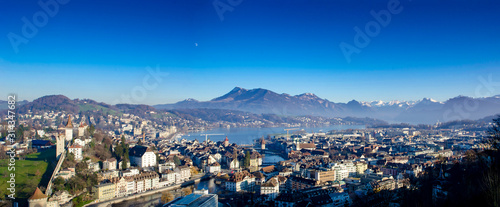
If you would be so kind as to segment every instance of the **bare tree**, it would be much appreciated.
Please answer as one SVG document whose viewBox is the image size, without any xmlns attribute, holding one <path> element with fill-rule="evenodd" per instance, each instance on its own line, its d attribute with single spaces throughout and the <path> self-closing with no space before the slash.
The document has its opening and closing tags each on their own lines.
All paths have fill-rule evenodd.
<svg viewBox="0 0 500 207">
<path fill-rule="evenodd" d="M 500 206 L 500 175 L 495 167 L 494 168 L 490 168 L 485 172 L 481 179 L 482 183 L 480 186 L 483 191 L 483 195 L 492 207 L 493 206 Z"/>
<path fill-rule="evenodd" d="M 162 194 L 161 199 L 162 203 L 167 203 L 173 200 L 174 200 L 175 196 L 169 191 L 166 191 L 162 192 Z"/>
<path fill-rule="evenodd" d="M 498 150 L 499 148 L 500 150 L 500 116 L 499 116 L 495 119 L 493 119 L 493 121 L 492 125 L 489 129 L 488 132 L 489 136 L 489 140 L 492 146 L 493 147 Z"/>
</svg>

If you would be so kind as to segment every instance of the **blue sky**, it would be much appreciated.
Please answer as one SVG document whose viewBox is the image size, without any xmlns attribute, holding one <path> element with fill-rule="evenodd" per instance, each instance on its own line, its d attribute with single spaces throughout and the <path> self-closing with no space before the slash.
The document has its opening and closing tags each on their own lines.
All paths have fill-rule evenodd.
<svg viewBox="0 0 500 207">
<path fill-rule="evenodd" d="M 481 83 L 480 78 L 492 75 L 494 82 L 500 75 L 500 2 L 495 0 L 462 1 L 458 0 L 423 1 L 419 0 L 361 1 L 345 0 L 255 0 L 229 1 L 225 0 L 105 1 L 83 1 L 71 0 L 65 4 L 58 4 L 58 11 L 50 15 L 35 1 L 1 0 L 0 5 L 0 72 L 2 78 L 0 86 L 2 94 L 15 93 L 22 99 L 32 100 L 44 95 L 62 94 L 72 98 L 88 98 L 109 103 L 122 102 L 153 104 L 170 103 L 189 98 L 209 100 L 228 92 L 235 86 L 247 88 L 265 88 L 280 93 L 296 94 L 311 92 L 335 102 L 383 100 L 415 100 L 427 97 L 442 101 L 458 95 L 479 96 L 475 91 Z M 388 5 L 396 5 L 400 12 L 392 14 L 388 24 L 373 32 L 368 44 L 351 55 L 349 62 L 339 46 L 342 42 L 355 46 L 356 26 L 366 33 L 365 26 L 376 21 L 370 12 L 390 11 Z M 33 16 L 38 21 L 37 32 L 27 36 L 23 35 L 24 17 L 33 24 Z M 169 75 L 159 77 L 161 81 L 149 77 L 147 67 L 158 68 Z M 230 10 L 224 12 L 221 19 L 213 2 Z M 13 47 L 12 34 L 27 40 Z M 141 98 L 127 99 L 122 97 L 138 92 Z M 490 94 L 500 94 L 500 87 L 496 86 Z M 144 78 L 151 87 L 145 88 Z"/>
</svg>

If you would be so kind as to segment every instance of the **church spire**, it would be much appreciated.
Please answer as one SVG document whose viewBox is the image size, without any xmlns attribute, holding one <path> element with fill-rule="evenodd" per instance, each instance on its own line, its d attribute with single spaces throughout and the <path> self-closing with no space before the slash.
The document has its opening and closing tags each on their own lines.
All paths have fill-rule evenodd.
<svg viewBox="0 0 500 207">
<path fill-rule="evenodd" d="M 71 119 L 71 115 L 68 115 L 68 120 L 66 126 L 66 128 L 73 128 L 72 120 Z"/>
<path fill-rule="evenodd" d="M 32 196 L 28 198 L 30 199 L 28 200 L 33 200 L 47 198 L 47 196 L 37 187 L 34 192 Z"/>
</svg>

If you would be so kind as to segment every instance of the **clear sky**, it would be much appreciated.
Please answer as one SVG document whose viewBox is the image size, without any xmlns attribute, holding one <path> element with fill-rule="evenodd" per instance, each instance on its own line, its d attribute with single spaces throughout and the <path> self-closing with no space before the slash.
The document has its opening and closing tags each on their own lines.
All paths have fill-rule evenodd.
<svg viewBox="0 0 500 207">
<path fill-rule="evenodd" d="M 30 100 L 49 94 L 62 94 L 72 98 L 89 98 L 108 103 L 125 102 L 151 104 L 171 103 L 188 98 L 208 100 L 227 93 L 235 86 L 247 88 L 264 88 L 293 95 L 310 92 L 334 102 L 346 102 L 353 99 L 362 101 L 383 100 L 416 100 L 427 97 L 442 101 L 459 95 L 478 96 L 476 89 L 482 84 L 481 77 L 487 79 L 491 74 L 493 81 L 500 82 L 500 0 L 399 0 L 373 0 L 367 1 L 345 0 L 225 0 L 99 1 L 60 0 L 57 11 L 52 3 L 46 7 L 36 1 L 14 0 L 0 0 L 0 91 L 5 97 L 9 93 L 17 93 L 20 98 Z M 358 53 L 352 53 L 347 59 L 340 46 L 342 42 L 356 48 Z M 369 42 L 356 41 L 356 26 L 369 38 Z M 146 67 L 157 68 L 168 75 L 150 76 Z M 376 19 L 370 11 L 381 14 L 389 12 L 390 20 L 385 16 L 380 17 L 384 22 L 373 24 Z M 500 84 L 495 84 L 487 94 L 500 95 Z M 122 98 L 133 94 L 135 99 Z"/>
</svg>

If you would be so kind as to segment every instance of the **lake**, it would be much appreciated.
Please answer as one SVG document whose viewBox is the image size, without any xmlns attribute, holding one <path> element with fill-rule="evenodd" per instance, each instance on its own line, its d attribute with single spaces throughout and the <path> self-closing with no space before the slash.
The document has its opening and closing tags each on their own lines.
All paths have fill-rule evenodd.
<svg viewBox="0 0 500 207">
<path fill-rule="evenodd" d="M 225 134 L 223 135 L 217 135 L 209 136 L 210 140 L 215 141 L 223 141 L 226 135 L 231 143 L 244 144 L 252 144 L 255 139 L 272 134 L 287 134 L 284 130 L 288 127 L 275 127 L 271 128 L 220 128 L 199 132 L 190 133 L 180 137 L 189 140 L 197 139 L 204 142 L 205 136 L 200 134 Z M 125 201 L 111 206 L 116 207 L 123 207 L 127 206 L 137 207 L 141 206 L 156 207 L 162 206 L 160 201 L 161 193 L 155 194 L 141 198 Z M 298 128 L 298 130 L 304 129 L 307 132 L 327 132 L 333 130 L 358 129 L 364 129 L 365 125 L 331 125 L 333 126 L 317 127 L 306 127 Z M 210 193 L 215 193 L 220 190 L 218 186 L 214 184 L 214 179 L 201 181 L 200 183 L 195 184 L 195 189 L 208 189 Z M 276 163 L 284 160 L 281 156 L 269 154 L 271 155 L 264 155 L 263 162 L 266 163 Z"/>
<path fill-rule="evenodd" d="M 253 144 L 253 140 L 272 134 L 286 134 L 285 128 L 286 129 L 289 127 L 272 127 L 270 128 L 218 128 L 200 132 L 194 132 L 186 134 L 180 137 L 188 140 L 192 140 L 196 139 L 201 142 L 205 140 L 205 136 L 201 134 L 224 134 L 222 135 L 209 135 L 208 138 L 213 141 L 223 141 L 225 138 L 227 136 L 230 143 L 235 143 L 239 145 L 244 144 Z M 330 125 L 332 126 L 316 127 L 298 127 L 298 130 L 302 129 L 309 133 L 312 132 L 327 132 L 333 130 L 360 129 L 365 129 L 365 125 Z M 298 131 L 296 130 L 290 130 L 290 134 L 294 131 Z"/>
</svg>

